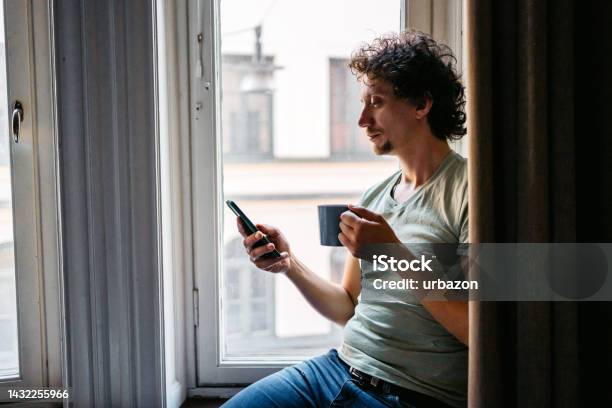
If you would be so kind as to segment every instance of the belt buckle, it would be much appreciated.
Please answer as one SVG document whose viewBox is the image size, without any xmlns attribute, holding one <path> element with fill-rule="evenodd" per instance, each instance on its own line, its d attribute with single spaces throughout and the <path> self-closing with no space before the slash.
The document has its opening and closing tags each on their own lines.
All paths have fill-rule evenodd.
<svg viewBox="0 0 612 408">
<path fill-rule="evenodd" d="M 366 385 L 366 380 L 354 367 L 350 367 L 349 371 L 352 377 L 356 379 L 359 386 L 363 386 L 362 387 Z"/>
<path fill-rule="evenodd" d="M 379 385 L 380 379 L 374 376 L 370 376 L 369 375 L 370 379 L 368 383 L 367 378 L 362 375 L 358 370 L 353 367 L 352 366 L 349 370 L 349 371 L 352 376 L 358 380 L 358 385 L 363 386 L 368 385 L 374 388 L 375 388 Z"/>
</svg>

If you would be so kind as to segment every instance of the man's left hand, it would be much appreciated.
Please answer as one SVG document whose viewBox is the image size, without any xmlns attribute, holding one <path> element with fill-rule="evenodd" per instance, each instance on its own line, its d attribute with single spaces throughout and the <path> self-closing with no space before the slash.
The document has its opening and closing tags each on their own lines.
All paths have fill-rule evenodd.
<svg viewBox="0 0 612 408">
<path fill-rule="evenodd" d="M 382 215 L 373 212 L 361 206 L 354 206 L 349 204 L 350 211 L 343 212 L 340 217 L 340 233 L 338 237 L 339 241 L 346 247 L 353 256 L 360 258 L 367 256 L 365 249 L 366 245 L 371 244 L 388 244 L 401 242 Z"/>
</svg>

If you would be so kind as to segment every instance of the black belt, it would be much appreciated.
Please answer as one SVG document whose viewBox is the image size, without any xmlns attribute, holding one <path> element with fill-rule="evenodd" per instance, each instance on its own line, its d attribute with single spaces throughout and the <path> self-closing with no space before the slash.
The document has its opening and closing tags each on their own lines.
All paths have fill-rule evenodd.
<svg viewBox="0 0 612 408">
<path fill-rule="evenodd" d="M 448 405 L 432 397 L 406 388 L 400 387 L 376 377 L 369 375 L 358 370 L 350 366 L 349 371 L 352 376 L 360 387 L 374 390 L 385 393 L 396 395 L 403 401 L 415 404 L 419 408 L 453 408 Z"/>
</svg>

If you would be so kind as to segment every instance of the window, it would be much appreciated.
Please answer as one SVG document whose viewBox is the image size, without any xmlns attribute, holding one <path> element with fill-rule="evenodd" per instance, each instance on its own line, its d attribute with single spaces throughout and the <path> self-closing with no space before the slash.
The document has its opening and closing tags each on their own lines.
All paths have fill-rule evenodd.
<svg viewBox="0 0 612 408">
<path fill-rule="evenodd" d="M 255 221 L 278 226 L 288 237 L 294 252 L 314 271 L 328 278 L 340 279 L 347 250 L 319 246 L 318 238 L 317 204 L 356 202 L 366 188 L 387 176 L 397 168 L 395 161 L 371 154 L 369 142 L 357 124 L 360 105 L 358 83 L 345 66 L 352 51 L 362 42 L 400 28 L 402 1 L 394 0 L 376 2 L 376 14 L 369 13 L 366 0 L 358 5 L 348 0 L 330 3 L 322 1 L 296 3 L 288 1 L 258 0 L 251 2 L 196 2 L 190 14 L 190 37 L 204 39 L 190 44 L 193 113 L 191 137 L 194 243 L 194 293 L 198 365 L 197 384 L 242 384 L 251 382 L 285 365 L 326 351 L 340 344 L 342 330 L 316 313 L 284 276 L 266 273 L 253 267 L 244 251 L 233 214 L 225 209 L 224 200 L 233 199 Z M 337 161 L 337 157 L 357 159 Z"/>
<path fill-rule="evenodd" d="M 337 157 L 369 159 L 371 155 L 371 148 L 367 139 L 363 137 L 363 131 L 355 125 L 361 111 L 360 94 L 360 86 L 348 67 L 349 59 L 330 58 L 329 63 L 330 71 L 329 75 L 330 99 L 330 132 L 331 154 Z"/>
<path fill-rule="evenodd" d="M 251 337 L 264 339 L 274 333 L 275 303 L 268 301 L 274 297 L 275 281 L 270 274 L 262 274 L 241 254 L 245 251 L 240 238 L 235 238 L 226 245 L 224 250 L 225 262 L 226 284 L 223 296 L 225 300 L 224 317 L 227 323 L 227 335 L 231 342 L 237 344 L 237 348 L 243 351 L 250 349 L 253 345 Z"/>
<path fill-rule="evenodd" d="M 59 269 L 60 271 L 57 172 L 55 152 L 56 136 L 53 115 L 52 57 L 49 46 L 50 16 L 48 2 L 17 2 L 1 1 L 0 6 L 0 334 L 0 402 L 8 399 L 7 388 L 60 386 L 62 382 L 61 311 Z M 18 132 L 9 132 L 15 123 L 20 128 Z"/>
<path fill-rule="evenodd" d="M 241 55 L 223 54 L 222 59 L 223 81 L 222 85 L 224 106 L 223 113 L 222 128 L 225 136 L 223 140 L 224 156 L 229 160 L 247 160 L 262 159 L 272 155 L 272 145 L 273 137 L 272 132 L 274 95 L 272 91 L 257 89 L 249 89 L 251 80 L 257 68 L 252 55 Z M 264 58 L 264 66 L 273 67 L 273 58 Z"/>
<path fill-rule="evenodd" d="M 249 2 L 201 0 L 190 4 L 189 21 L 190 122 L 189 151 L 192 167 L 189 171 L 190 207 L 192 222 L 194 328 L 197 362 L 196 385 L 203 395 L 211 395 L 208 386 L 250 383 L 287 365 L 339 346 L 341 339 L 341 329 L 317 314 L 286 277 L 257 270 L 249 261 L 236 228 L 235 215 L 223 204 L 226 199 L 234 200 L 253 221 L 278 226 L 288 238 L 294 253 L 316 273 L 336 281 L 342 280 L 346 249 L 323 247 L 318 242 L 317 204 L 356 203 L 364 190 L 397 170 L 397 162 L 392 158 L 374 156 L 367 138 L 357 124 L 360 107 L 358 84 L 347 66 L 352 51 L 362 43 L 390 31 L 399 31 L 404 11 L 402 0 L 369 1 L 361 0 L 294 2 L 283 0 L 257 0 Z"/>
</svg>

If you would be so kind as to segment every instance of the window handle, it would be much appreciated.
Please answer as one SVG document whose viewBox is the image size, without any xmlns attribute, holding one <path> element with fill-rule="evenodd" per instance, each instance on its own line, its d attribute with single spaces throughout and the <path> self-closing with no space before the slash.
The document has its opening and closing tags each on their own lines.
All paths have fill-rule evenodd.
<svg viewBox="0 0 612 408">
<path fill-rule="evenodd" d="M 15 101 L 13 105 L 12 120 L 12 134 L 14 143 L 19 143 L 20 134 L 21 128 L 21 122 L 23 122 L 23 117 L 24 113 L 22 105 L 19 101 Z"/>
</svg>

